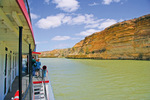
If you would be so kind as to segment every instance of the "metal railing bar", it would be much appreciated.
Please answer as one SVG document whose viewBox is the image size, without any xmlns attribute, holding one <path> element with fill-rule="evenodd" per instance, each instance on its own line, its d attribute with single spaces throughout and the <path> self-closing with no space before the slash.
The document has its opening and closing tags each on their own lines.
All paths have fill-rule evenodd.
<svg viewBox="0 0 150 100">
<path fill-rule="evenodd" d="M 27 89 L 22 99 L 23 100 L 25 100 L 26 97 L 30 88 L 30 84 L 29 84 Z"/>
</svg>

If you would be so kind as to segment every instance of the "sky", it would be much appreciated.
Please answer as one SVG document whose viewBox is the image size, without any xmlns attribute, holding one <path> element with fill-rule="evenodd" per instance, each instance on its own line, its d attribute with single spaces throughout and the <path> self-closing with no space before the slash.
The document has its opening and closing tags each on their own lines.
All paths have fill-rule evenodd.
<svg viewBox="0 0 150 100">
<path fill-rule="evenodd" d="M 104 30 L 105 28 L 118 22 L 123 22 L 121 21 L 137 18 L 144 15 L 150 14 L 150 0 L 28 0 L 30 8 L 32 24 L 36 46 L 36 51 L 40 52 L 41 51 L 50 51 L 56 49 L 72 48 L 74 45 L 84 39 L 85 37 L 97 32 Z"/>
</svg>

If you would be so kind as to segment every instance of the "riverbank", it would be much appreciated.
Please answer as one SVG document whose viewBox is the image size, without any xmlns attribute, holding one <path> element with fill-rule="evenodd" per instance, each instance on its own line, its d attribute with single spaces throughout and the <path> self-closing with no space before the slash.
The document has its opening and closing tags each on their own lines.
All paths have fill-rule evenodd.
<svg viewBox="0 0 150 100">
<path fill-rule="evenodd" d="M 90 57 L 87 55 L 75 55 L 71 56 L 73 55 L 69 55 L 66 57 L 64 58 L 73 59 L 91 59 L 104 60 L 145 60 L 149 61 L 150 59 L 150 58 L 146 58 L 138 57 L 136 58 L 130 57 L 131 58 L 127 57 L 128 58 L 122 57 L 113 57 L 109 58 L 95 57 L 91 57 L 90 55 Z"/>
<path fill-rule="evenodd" d="M 105 59 L 101 57 L 87 57 L 85 54 L 84 56 L 76 55 L 77 56 L 73 56 L 61 57 L 51 57 L 47 56 L 41 57 L 39 58 L 61 58 L 74 59 L 87 59 L 100 60 L 141 60 L 142 62 L 142 60 L 146 61 L 150 61 L 150 58 L 145 59 L 141 58 L 129 58 L 131 59 L 127 58 L 123 58 L 119 57 L 120 58 L 115 58 Z"/>
</svg>

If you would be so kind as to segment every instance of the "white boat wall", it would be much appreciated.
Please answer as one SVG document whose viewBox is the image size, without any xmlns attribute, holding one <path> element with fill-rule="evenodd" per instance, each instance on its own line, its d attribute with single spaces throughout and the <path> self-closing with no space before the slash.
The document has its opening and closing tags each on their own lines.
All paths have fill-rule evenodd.
<svg viewBox="0 0 150 100">
<path fill-rule="evenodd" d="M 10 88 L 11 91 L 11 85 L 13 82 L 16 76 L 18 76 L 18 59 L 17 61 L 18 57 L 18 54 L 12 53 L 14 52 L 10 50 L 10 47 L 9 49 L 5 42 L 0 42 L 0 76 L 1 82 L 0 89 L 1 87 L 0 92 L 0 100 L 3 100 L 4 97 L 7 93 Z"/>
<path fill-rule="evenodd" d="M 0 100 L 3 100 L 9 91 L 11 91 L 11 85 L 13 82 L 15 78 L 15 77 L 19 75 L 18 69 L 19 69 L 19 46 L 19 32 L 21 31 L 22 33 L 22 54 L 28 54 L 29 52 L 29 43 L 31 46 L 31 50 L 33 51 L 35 47 L 35 44 L 33 32 L 30 18 L 29 11 L 28 3 L 23 1 L 28 1 L 26 0 L 0 0 L 0 77 L 1 81 L 0 90 Z M 21 28 L 18 27 L 22 27 L 22 31 Z M 27 10 L 28 8 L 28 12 Z M 18 30 L 20 29 L 20 31 Z"/>
</svg>

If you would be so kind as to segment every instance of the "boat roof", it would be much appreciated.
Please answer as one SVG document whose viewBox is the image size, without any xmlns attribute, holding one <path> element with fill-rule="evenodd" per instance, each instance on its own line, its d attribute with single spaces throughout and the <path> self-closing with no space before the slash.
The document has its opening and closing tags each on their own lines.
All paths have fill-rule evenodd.
<svg viewBox="0 0 150 100">
<path fill-rule="evenodd" d="M 0 42 L 4 42 L 14 53 L 18 53 L 19 43 L 19 26 L 21 26 L 23 27 L 22 36 L 22 52 L 24 53 L 28 53 L 29 51 L 29 44 L 31 44 L 31 48 L 33 52 L 35 45 L 34 35 L 30 18 L 29 9 L 28 3 L 23 1 L 27 1 L 25 0 L 0 0 L 0 32 Z M 28 12 L 27 10 L 28 8 Z"/>
<path fill-rule="evenodd" d="M 38 55 L 42 53 L 39 52 L 32 52 L 33 55 Z"/>
</svg>

